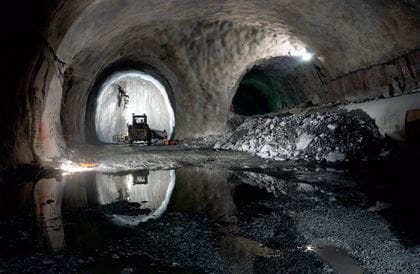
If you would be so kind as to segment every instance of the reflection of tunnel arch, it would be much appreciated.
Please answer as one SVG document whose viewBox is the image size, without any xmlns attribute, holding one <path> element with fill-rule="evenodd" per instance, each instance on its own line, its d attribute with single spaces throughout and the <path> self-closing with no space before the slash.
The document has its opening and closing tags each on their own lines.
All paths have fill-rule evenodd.
<svg viewBox="0 0 420 274">
<path fill-rule="evenodd" d="M 239 86 L 234 97 L 233 97 L 231 110 L 237 114 L 246 115 L 253 115 L 279 111 L 280 109 L 308 102 L 309 100 L 306 94 L 308 87 L 308 83 L 314 82 L 314 76 L 318 82 L 317 73 L 317 65 L 313 62 L 304 62 L 299 58 L 293 57 L 284 56 L 273 58 L 259 62 L 248 72 L 244 75 L 239 84 Z"/>
<path fill-rule="evenodd" d="M 150 213 L 129 215 L 121 214 L 110 214 L 113 223 L 120 225 L 136 225 L 147 220 L 160 217 L 166 210 L 172 195 L 173 190 L 175 185 L 176 175 L 174 170 L 156 170 L 154 171 L 133 171 L 118 173 L 77 173 L 73 175 L 64 177 L 64 197 L 63 199 L 65 208 L 79 208 L 93 206 L 113 204 L 117 202 L 126 201 L 133 203 L 143 204 L 141 208 L 150 209 Z M 135 179 L 141 176 L 147 178 L 143 183 Z"/>
<path fill-rule="evenodd" d="M 174 187 L 175 187 L 176 177 L 174 170 L 158 170 L 154 171 L 149 171 L 148 176 L 148 184 L 136 184 L 133 174 L 122 176 L 119 177 L 119 181 L 123 183 L 125 187 L 121 189 L 120 187 L 117 192 L 126 192 L 122 193 L 132 202 L 143 203 L 144 207 L 151 210 L 150 214 L 142 215 L 136 215 L 132 216 L 130 215 L 112 214 L 113 222 L 118 225 L 130 225 L 135 226 L 142 222 L 145 222 L 150 219 L 158 219 L 166 210 L 170 201 Z M 103 186 L 104 179 L 108 176 L 97 175 L 97 184 L 100 203 L 105 204 L 111 202 L 104 199 L 103 195 L 105 193 L 99 189 Z M 112 182 L 116 179 L 115 175 L 113 178 L 107 177 Z M 109 191 L 107 186 L 104 192 Z"/>
</svg>

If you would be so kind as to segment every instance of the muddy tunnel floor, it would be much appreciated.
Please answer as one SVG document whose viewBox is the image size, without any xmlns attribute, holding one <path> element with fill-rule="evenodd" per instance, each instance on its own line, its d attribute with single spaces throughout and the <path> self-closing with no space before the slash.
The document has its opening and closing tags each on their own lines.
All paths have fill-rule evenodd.
<svg viewBox="0 0 420 274">
<path fill-rule="evenodd" d="M 397 189 L 392 184 L 378 183 L 384 167 L 392 167 L 394 163 L 367 163 L 356 168 L 347 166 L 314 164 L 298 162 L 272 162 L 241 153 L 172 148 L 144 148 L 109 146 L 96 153 L 84 147 L 86 160 L 96 160 L 101 167 L 93 171 L 69 173 L 62 176 L 41 176 L 38 181 L 22 184 L 13 192 L 15 197 L 1 201 L 15 201 L 3 206 L 0 222 L 0 273 L 261 273 L 418 273 L 420 269 L 420 235 L 417 210 L 407 210 L 397 198 L 396 192 L 413 192 L 407 184 Z M 122 161 L 107 162 L 107 156 L 119 148 Z M 135 164 L 140 158 L 148 160 L 148 169 Z M 130 169 L 119 168 L 124 164 L 133 163 Z M 143 150 L 142 156 L 134 156 L 138 149 Z"/>
</svg>

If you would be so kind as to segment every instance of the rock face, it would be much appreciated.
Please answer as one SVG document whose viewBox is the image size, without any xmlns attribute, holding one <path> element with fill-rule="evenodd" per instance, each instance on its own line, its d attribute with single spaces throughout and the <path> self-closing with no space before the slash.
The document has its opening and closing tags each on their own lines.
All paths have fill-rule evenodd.
<svg viewBox="0 0 420 274">
<path fill-rule="evenodd" d="M 291 85 L 282 82 L 277 85 L 290 87 L 283 97 L 284 101 L 294 103 L 301 98 L 292 98 L 295 90 L 309 91 L 304 97 L 317 105 L 340 100 L 357 100 L 408 93 L 418 85 L 418 54 L 414 52 L 420 45 L 418 7 L 413 1 L 313 0 L 266 0 L 263 5 L 257 0 L 196 1 L 184 0 L 167 0 L 145 1 L 136 0 L 114 1 L 80 0 L 70 1 L 59 0 L 49 4 L 34 13 L 43 24 L 43 28 L 32 28 L 32 41 L 17 39 L 4 44 L 13 52 L 19 49 L 18 56 L 27 51 L 32 53 L 21 60 L 22 66 L 7 75 L 18 76 L 12 88 L 7 88 L 6 99 L 0 101 L 3 120 L 7 123 L 0 135 L 0 165 L 51 161 L 62 156 L 69 143 L 93 143 L 90 137 L 94 125 L 90 125 L 89 99 L 98 80 L 109 68 L 146 69 L 155 73 L 167 89 L 175 114 L 176 126 L 174 134 L 176 139 L 193 138 L 226 133 L 231 102 L 240 81 L 251 68 L 263 60 L 284 56 L 298 58 L 309 52 L 314 54 L 313 65 L 294 72 L 284 80 L 292 81 Z M 17 9 L 8 11 L 12 19 L 8 25 L 12 33 L 22 33 L 12 27 L 22 17 L 28 17 L 17 4 Z M 16 63 L 16 58 L 10 58 L 9 63 Z M 7 63 L 3 66 L 9 70 Z"/>
<path fill-rule="evenodd" d="M 246 74 L 241 83 L 256 86 L 263 90 L 264 85 L 271 89 L 272 97 L 269 102 L 274 105 L 270 112 L 277 111 L 282 108 L 308 102 L 318 105 L 333 102 L 349 102 L 369 100 L 379 98 L 389 98 L 420 91 L 420 86 L 420 49 L 415 49 L 396 58 L 380 64 L 376 64 L 370 67 L 351 72 L 337 78 L 332 76 L 321 61 L 316 59 L 311 62 L 303 63 L 298 59 L 286 57 L 277 57 L 265 61 Z"/>
<path fill-rule="evenodd" d="M 330 112 L 292 115 L 282 114 L 275 116 L 260 116 L 251 118 L 237 128 L 227 141 L 223 144 L 216 144 L 222 149 L 242 151 L 252 153 L 263 158 L 269 158 L 277 160 L 300 160 L 333 162 L 373 160 L 388 154 L 392 147 L 389 139 L 381 135 L 373 120 L 361 111 L 332 111 Z"/>
</svg>

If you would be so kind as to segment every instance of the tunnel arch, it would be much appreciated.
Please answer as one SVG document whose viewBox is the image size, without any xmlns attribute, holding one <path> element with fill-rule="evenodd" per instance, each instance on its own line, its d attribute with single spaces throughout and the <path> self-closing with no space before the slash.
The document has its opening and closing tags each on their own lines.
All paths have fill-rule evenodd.
<svg viewBox="0 0 420 274">
<path fill-rule="evenodd" d="M 165 88 L 157 79 L 150 75 L 138 70 L 128 70 L 115 72 L 103 82 L 94 103 L 95 109 L 94 114 L 88 113 L 90 115 L 94 115 L 95 123 L 95 132 L 98 140 L 104 143 L 115 143 L 114 136 L 119 136 L 123 137 L 128 135 L 127 124 L 131 124 L 132 115 L 137 115 L 146 114 L 148 119 L 147 122 L 151 129 L 161 131 L 166 130 L 169 136 L 171 136 L 175 127 L 175 121 L 174 112 Z"/>
<path fill-rule="evenodd" d="M 325 97 L 326 92 L 325 87 L 325 82 L 328 77 L 328 72 L 323 66 L 316 56 L 309 60 L 301 56 L 277 56 L 256 61 L 240 78 L 234 88 L 232 97 L 230 110 L 236 114 L 247 115 L 265 114 L 271 112 L 276 112 L 284 108 L 300 105 L 312 105 L 321 103 L 320 98 Z"/>
<path fill-rule="evenodd" d="M 352 0 L 344 4 L 338 0 L 318 0 L 309 2 L 305 0 L 267 1 L 265 6 L 254 0 L 230 0 L 222 5 L 218 2 L 204 1 L 191 5 L 189 1 L 181 0 L 172 1 L 160 0 L 145 2 L 134 0 L 119 2 L 92 0 L 87 1 L 77 0 L 57 2 L 44 17 L 46 29 L 36 30 L 40 51 L 27 59 L 27 69 L 13 101 L 18 104 L 17 108 L 5 112 L 7 119 L 17 118 L 9 128 L 4 147 L 5 155 L 14 154 L 15 162 L 29 162 L 44 158 L 52 159 L 61 156 L 66 147 L 62 139 L 63 131 L 70 132 L 78 143 L 95 142 L 87 128 L 85 92 L 90 91 L 94 81 L 109 65 L 122 60 L 136 61 L 149 58 L 164 64 L 173 71 L 173 78 L 165 76 L 173 86 L 177 121 L 176 139 L 191 138 L 227 133 L 228 128 L 224 125 L 229 116 L 229 105 L 234 95 L 231 91 L 247 65 L 258 60 L 275 56 L 292 56 L 303 48 L 313 49 L 328 72 L 326 79 L 319 80 L 332 83 L 327 91 L 322 87 L 311 95 L 310 101 L 316 104 L 335 102 L 374 99 L 378 93 L 386 93 L 396 74 L 406 74 L 405 70 L 395 73 L 395 67 L 401 66 L 400 57 L 419 48 L 420 36 L 411 35 L 420 31 L 418 9 L 408 8 L 404 1 L 374 1 Z M 74 68 L 73 89 L 80 90 L 70 101 L 83 108 L 76 118 L 69 119 L 69 98 L 73 96 L 67 92 L 69 82 L 65 75 Z M 379 67 L 397 58 L 388 68 L 376 70 L 375 75 L 379 75 L 372 86 L 364 73 L 367 69 Z M 419 86 L 417 80 L 411 80 L 410 88 Z M 417 58 L 412 60 L 408 66 L 415 66 Z M 28 136 L 23 140 L 17 136 Z M 406 75 L 399 78 L 405 80 Z"/>
<path fill-rule="evenodd" d="M 176 109 L 175 95 L 174 95 L 177 84 L 177 81 L 171 70 L 159 61 L 152 58 L 142 58 L 142 61 L 122 60 L 116 62 L 109 65 L 99 73 L 97 77 L 91 80 L 92 84 L 89 88 L 86 81 L 80 82 L 73 74 L 73 68 L 68 69 L 64 85 L 63 107 L 61 117 L 63 128 L 64 137 L 69 139 L 67 143 L 82 143 L 87 142 L 93 144 L 103 144 L 104 142 L 99 139 L 96 132 L 95 115 L 97 106 L 96 101 L 100 94 L 103 83 L 119 72 L 135 71 L 151 77 L 164 89 L 168 100 L 168 104 L 172 110 L 170 111 L 175 113 Z M 78 104 L 85 110 L 81 111 L 77 110 Z M 171 131 L 173 136 L 175 132 L 174 125 Z M 173 123 L 175 126 L 175 115 L 173 115 Z M 80 101 L 80 97 L 86 98 Z M 88 89 L 83 92 L 83 88 Z M 77 81 L 77 84 L 72 83 Z"/>
</svg>

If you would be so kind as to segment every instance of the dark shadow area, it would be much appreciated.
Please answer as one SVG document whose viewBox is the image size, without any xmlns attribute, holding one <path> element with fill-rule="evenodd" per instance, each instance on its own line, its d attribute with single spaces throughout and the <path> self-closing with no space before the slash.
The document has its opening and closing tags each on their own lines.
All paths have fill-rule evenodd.
<svg viewBox="0 0 420 274">
<path fill-rule="evenodd" d="M 250 116 L 263 114 L 278 111 L 284 108 L 302 104 L 312 103 L 306 93 L 317 89 L 312 86 L 319 84 L 319 73 L 317 73 L 317 65 L 310 62 L 304 62 L 297 58 L 284 56 L 274 58 L 258 63 L 248 72 L 243 77 L 240 82 L 236 93 L 232 100 L 231 111 L 238 114 Z"/>
<path fill-rule="evenodd" d="M 0 103 L 0 113 L 3 123 L 0 133 L 0 158 L 1 166 L 13 166 L 14 163 L 10 162 L 13 157 L 13 147 L 19 138 L 16 132 L 16 127 L 23 124 L 22 113 L 24 113 L 25 92 L 30 83 L 27 83 L 28 79 L 28 73 L 38 65 L 42 49 L 46 44 L 46 39 L 41 35 L 47 26 L 51 11 L 56 7 L 58 1 L 45 1 L 41 2 L 32 0 L 25 0 L 20 2 L 8 2 L 2 4 L 3 13 L 0 20 L 3 27 L 2 32 L 5 38 L 1 46 L 2 50 L 2 62 L 6 65 L 1 66 L 1 74 L 5 80 L 3 84 L 3 88 L 2 99 Z"/>
<path fill-rule="evenodd" d="M 419 200 L 420 186 L 418 176 L 418 160 L 420 156 L 420 146 L 412 146 L 402 148 L 403 154 L 399 160 L 389 161 L 383 161 L 367 163 L 362 167 L 358 167 L 362 178 L 362 189 L 368 196 L 371 201 L 378 203 L 385 203 L 385 208 L 379 212 L 390 224 L 391 229 L 405 246 L 410 247 L 420 244 L 420 220 L 419 216 L 420 208 Z"/>
<path fill-rule="evenodd" d="M 242 115 L 247 115 L 247 116 L 263 114 L 270 112 L 269 102 L 265 95 L 260 92 L 256 87 L 247 85 L 241 85 L 238 90 L 232 101 L 233 108 L 235 113 Z"/>
</svg>

